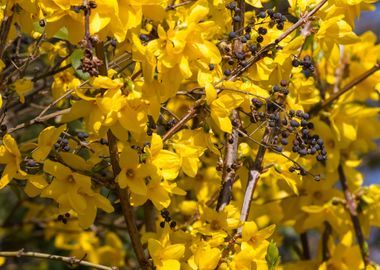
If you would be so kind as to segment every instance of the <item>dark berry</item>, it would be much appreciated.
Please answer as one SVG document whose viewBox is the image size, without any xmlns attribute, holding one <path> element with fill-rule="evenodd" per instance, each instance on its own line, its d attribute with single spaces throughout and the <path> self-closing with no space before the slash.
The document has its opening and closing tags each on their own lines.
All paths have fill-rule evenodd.
<svg viewBox="0 0 380 270">
<path fill-rule="evenodd" d="M 233 20 L 236 22 L 241 22 L 241 17 L 237 15 L 233 17 Z"/>
<path fill-rule="evenodd" d="M 284 28 L 284 23 L 280 22 L 282 23 L 278 23 L 276 27 L 278 30 L 283 30 Z"/>
<path fill-rule="evenodd" d="M 65 213 L 65 217 L 69 218 L 70 216 L 70 214 L 69 213 Z"/>
<path fill-rule="evenodd" d="M 56 149 L 60 148 L 60 144 L 59 143 L 55 143 L 54 146 L 55 150 Z"/>
<path fill-rule="evenodd" d="M 258 36 L 256 39 L 257 42 L 260 43 L 264 41 L 264 40 L 263 36 Z"/>
<path fill-rule="evenodd" d="M 322 146 L 324 143 L 322 139 L 318 139 L 317 142 L 318 145 Z"/>
<path fill-rule="evenodd" d="M 91 9 L 95 9 L 97 6 L 96 2 L 94 1 L 89 1 L 89 6 Z"/>
<path fill-rule="evenodd" d="M 45 27 L 46 25 L 46 21 L 43 19 L 42 18 L 39 22 L 40 27 Z"/>
<path fill-rule="evenodd" d="M 275 145 L 273 149 L 278 152 L 282 152 L 283 150 L 284 149 L 280 146 L 276 145 L 276 147 Z"/>
<path fill-rule="evenodd" d="M 295 114 L 295 111 L 294 110 L 290 110 L 289 113 L 289 114 L 292 118 Z"/>
<path fill-rule="evenodd" d="M 64 151 L 66 152 L 70 151 L 70 146 L 69 145 L 65 145 L 63 148 Z"/>
<path fill-rule="evenodd" d="M 243 52 L 236 52 L 235 54 L 236 58 L 240 60 L 244 60 L 245 58 L 245 56 Z"/>
<path fill-rule="evenodd" d="M 311 148 L 310 149 L 310 154 L 315 154 L 317 150 L 313 147 Z"/>
<path fill-rule="evenodd" d="M 294 166 L 290 166 L 289 168 L 289 172 L 294 172 L 295 171 L 295 167 Z"/>
<path fill-rule="evenodd" d="M 226 76 L 230 76 L 231 74 L 231 70 L 227 69 L 225 70 L 224 71 L 224 75 Z"/>
<path fill-rule="evenodd" d="M 64 140 L 63 138 L 61 142 L 63 145 L 67 145 L 68 143 L 68 139 L 64 138 Z"/>
<path fill-rule="evenodd" d="M 252 52 L 250 53 L 254 53 L 257 52 L 257 46 L 256 45 L 252 45 L 248 47 L 250 48 L 248 49 Z"/>
<path fill-rule="evenodd" d="M 305 149 L 301 149 L 297 152 L 302 156 L 307 155 L 307 150 Z"/>
<path fill-rule="evenodd" d="M 36 166 L 37 164 L 38 163 L 34 160 L 31 159 L 27 161 L 27 166 L 32 167 Z"/>
<path fill-rule="evenodd" d="M 173 220 L 170 224 L 170 228 L 172 228 L 172 229 L 176 227 L 176 222 L 174 221 Z"/>
<path fill-rule="evenodd" d="M 268 9 L 267 12 L 267 13 L 271 18 L 273 16 L 274 12 L 272 9 Z"/>
<path fill-rule="evenodd" d="M 62 221 L 63 217 L 64 219 L 63 215 L 58 215 L 57 221 L 58 219 L 58 221 Z"/>
<path fill-rule="evenodd" d="M 169 216 L 165 216 L 164 218 L 166 222 L 170 222 L 171 221 L 171 217 Z"/>
<path fill-rule="evenodd" d="M 163 228 L 165 227 L 165 221 L 161 221 L 160 223 L 160 227 Z"/>
<path fill-rule="evenodd" d="M 211 71 L 214 70 L 215 67 L 213 63 L 212 65 L 211 63 L 207 66 L 209 66 L 209 70 Z"/>
<path fill-rule="evenodd" d="M 63 218 L 62 221 L 63 224 L 67 224 L 67 219 L 65 218 Z"/>
<path fill-rule="evenodd" d="M 299 125 L 299 122 L 293 119 L 290 121 L 290 125 L 293 127 L 299 127 L 300 123 Z"/>
<path fill-rule="evenodd" d="M 153 130 L 149 128 L 147 130 L 147 134 L 148 136 L 152 136 L 153 132 Z"/>
<path fill-rule="evenodd" d="M 292 66 L 294 67 L 298 67 L 300 65 L 300 61 L 296 59 L 292 60 Z"/>
<path fill-rule="evenodd" d="M 169 211 L 167 209 L 163 209 L 161 212 L 161 216 L 164 217 L 169 216 Z"/>
<path fill-rule="evenodd" d="M 246 26 L 245 31 L 247 32 L 245 33 L 250 33 L 252 29 L 251 28 L 250 26 Z"/>
<path fill-rule="evenodd" d="M 281 79 L 280 84 L 282 87 L 286 87 L 287 85 L 287 81 L 286 80 L 282 80 Z"/>
<path fill-rule="evenodd" d="M 274 85 L 272 88 L 273 93 L 274 92 L 278 92 L 280 89 L 281 88 L 277 85 Z"/>
<path fill-rule="evenodd" d="M 103 138 L 100 139 L 100 144 L 105 145 L 109 144 L 108 143 L 107 139 Z"/>
<path fill-rule="evenodd" d="M 232 32 L 229 33 L 229 38 L 232 39 L 236 38 L 236 33 L 232 31 Z"/>
<path fill-rule="evenodd" d="M 149 41 L 149 37 L 145 34 L 140 34 L 139 36 L 140 40 L 145 42 Z"/>
<path fill-rule="evenodd" d="M 265 35 L 267 33 L 267 29 L 263 27 L 259 27 L 258 32 L 260 35 Z"/>
<path fill-rule="evenodd" d="M 242 43 L 245 43 L 249 40 L 244 36 L 240 38 L 240 39 Z"/>
<path fill-rule="evenodd" d="M 267 16 L 266 15 L 264 11 L 260 11 L 262 12 L 258 12 L 260 13 L 256 16 L 263 19 Z"/>
<path fill-rule="evenodd" d="M 286 138 L 282 138 L 281 141 L 282 146 L 283 145 L 287 145 L 288 143 L 288 139 Z"/>
<path fill-rule="evenodd" d="M 324 159 L 323 155 L 317 155 L 316 159 L 319 161 L 323 161 Z"/>
</svg>

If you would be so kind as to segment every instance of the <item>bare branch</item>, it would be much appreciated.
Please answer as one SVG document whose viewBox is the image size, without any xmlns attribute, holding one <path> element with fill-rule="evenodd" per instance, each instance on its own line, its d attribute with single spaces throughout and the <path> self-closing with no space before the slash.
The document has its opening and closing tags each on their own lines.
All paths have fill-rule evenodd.
<svg viewBox="0 0 380 270">
<path fill-rule="evenodd" d="M 368 251 L 368 246 L 364 238 L 363 232 L 361 226 L 357 211 L 357 205 L 355 200 L 352 194 L 349 190 L 347 181 L 346 176 L 344 172 L 342 164 L 340 164 L 338 168 L 339 178 L 345 198 L 346 202 L 347 209 L 351 218 L 352 222 L 355 232 L 357 241 L 360 248 L 361 253 L 364 264 L 366 266 L 370 263 Z"/>
<path fill-rule="evenodd" d="M 90 267 L 97 269 L 106 270 L 117 270 L 118 268 L 114 266 L 110 267 L 109 267 L 102 265 L 93 263 L 72 257 L 61 256 L 52 254 L 36 252 L 27 252 L 23 250 L 25 249 L 22 249 L 18 251 L 0 251 L 0 256 L 3 257 L 31 257 L 41 259 L 45 259 L 55 261 L 59 261 L 63 262 L 67 264 L 71 267 L 74 267 L 80 265 Z"/>
</svg>

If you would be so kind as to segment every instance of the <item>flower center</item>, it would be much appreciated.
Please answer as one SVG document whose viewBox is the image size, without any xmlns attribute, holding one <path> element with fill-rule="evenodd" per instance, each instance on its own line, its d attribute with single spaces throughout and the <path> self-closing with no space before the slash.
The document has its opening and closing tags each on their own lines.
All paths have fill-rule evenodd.
<svg viewBox="0 0 380 270">
<path fill-rule="evenodd" d="M 128 169 L 126 172 L 127 177 L 129 178 L 133 178 L 135 174 L 133 169 Z"/>
</svg>

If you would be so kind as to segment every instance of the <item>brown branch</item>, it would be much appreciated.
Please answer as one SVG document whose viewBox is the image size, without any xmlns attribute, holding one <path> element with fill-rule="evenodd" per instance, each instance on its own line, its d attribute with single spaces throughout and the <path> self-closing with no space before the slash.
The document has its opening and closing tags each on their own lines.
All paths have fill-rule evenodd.
<svg viewBox="0 0 380 270">
<path fill-rule="evenodd" d="M 310 109 L 309 114 L 313 115 L 317 115 L 316 114 L 330 105 L 341 96 L 351 89 L 352 88 L 362 82 L 370 76 L 379 70 L 380 70 L 380 63 L 376 63 L 372 68 L 368 70 L 361 74 L 346 85 L 338 92 L 334 94 L 328 99 L 316 105 Z"/>
<path fill-rule="evenodd" d="M 339 178 L 345 198 L 346 202 L 346 207 L 350 215 L 355 232 L 357 241 L 360 248 L 362 258 L 366 267 L 370 263 L 368 251 L 368 246 L 364 238 L 363 232 L 361 226 L 357 211 L 357 205 L 355 199 L 352 194 L 349 190 L 346 176 L 344 172 L 342 164 L 339 164 L 338 170 Z"/>
<path fill-rule="evenodd" d="M 234 180 L 236 172 L 236 168 L 238 141 L 239 136 L 236 130 L 240 122 L 239 119 L 239 115 L 238 110 L 234 109 L 231 114 L 231 120 L 233 125 L 232 134 L 226 134 L 225 145 L 225 152 L 223 164 L 223 169 L 221 189 L 219 194 L 216 208 L 218 212 L 222 211 L 230 202 L 232 195 L 232 187 Z M 238 8 L 239 12 L 235 12 L 235 15 L 240 17 L 242 19 L 239 21 L 233 21 L 233 31 L 240 35 L 243 31 L 244 22 L 245 6 L 245 0 L 238 0 Z M 243 45 L 240 38 L 235 38 L 233 42 L 233 50 L 234 54 L 243 52 Z M 233 80 L 231 77 L 229 80 Z"/>
<path fill-rule="evenodd" d="M 185 125 L 190 119 L 194 118 L 197 114 L 197 109 L 203 104 L 203 100 L 198 100 L 194 106 L 190 108 L 186 115 L 181 118 L 173 127 L 162 136 L 162 140 L 165 141 L 171 137 Z"/>
<path fill-rule="evenodd" d="M 307 232 L 306 231 L 302 233 L 301 232 L 300 237 L 302 248 L 303 253 L 302 255 L 304 260 L 310 260 L 311 258 L 310 250 L 308 240 Z"/>
<path fill-rule="evenodd" d="M 80 265 L 90 267 L 97 269 L 106 270 L 117 270 L 118 268 L 114 266 L 110 267 L 85 261 L 82 259 L 78 259 L 72 256 L 70 257 L 56 255 L 52 254 L 36 252 L 28 252 L 23 250 L 25 249 L 22 249 L 18 251 L 0 251 L 0 256 L 3 257 L 17 257 L 15 258 L 24 257 L 31 257 L 41 259 L 45 259 L 55 261 L 59 261 L 63 262 L 67 264 L 71 267 L 74 267 Z"/>
<path fill-rule="evenodd" d="M 176 1 L 172 1 L 172 3 L 165 8 L 165 11 L 173 10 L 177 8 L 185 5 L 190 4 L 196 1 L 197 0 L 189 0 L 178 4 L 174 4 L 175 2 Z"/>
<path fill-rule="evenodd" d="M 263 136 L 262 143 L 259 147 L 256 157 L 254 162 L 251 161 L 250 163 L 248 175 L 248 180 L 246 188 L 242 207 L 240 217 L 240 221 L 247 221 L 251 205 L 252 197 L 262 170 L 262 165 L 264 157 L 266 150 L 266 146 L 269 142 L 271 130 L 267 127 Z M 242 227 L 237 231 L 241 233 Z"/>
<path fill-rule="evenodd" d="M 128 232 L 131 239 L 132 245 L 134 250 L 141 269 L 151 269 L 150 265 L 148 261 L 145 256 L 143 247 L 140 238 L 138 230 L 136 226 L 136 220 L 133 207 L 130 203 L 130 201 L 128 189 L 122 189 L 118 187 L 118 192 L 123 215 L 126 223 Z M 117 139 L 114 135 L 110 129 L 107 133 L 109 148 L 111 163 L 113 172 L 115 178 L 121 171 L 119 161 L 117 143 Z"/>
<path fill-rule="evenodd" d="M 145 230 L 148 232 L 156 232 L 156 221 L 155 223 L 156 217 L 156 212 L 155 208 L 153 204 L 149 199 L 144 205 L 144 218 Z"/>
<path fill-rule="evenodd" d="M 7 15 L 5 15 L 2 20 L 0 30 L 0 58 L 4 57 L 3 56 L 4 51 L 6 47 L 6 43 L 9 31 L 12 24 L 13 16 L 13 14 L 9 16 Z"/>
<path fill-rule="evenodd" d="M 119 197 L 123 215 L 127 228 L 128 233 L 139 264 L 140 268 L 144 270 L 147 270 L 152 268 L 149 262 L 144 253 L 144 249 L 141 242 L 139 232 L 136 225 L 137 224 L 134 209 L 130 202 L 130 196 L 128 188 L 122 189 L 117 185 L 117 190 Z M 121 171 L 119 163 L 119 154 L 117 144 L 117 139 L 109 128 L 107 135 L 110 157 L 111 164 L 113 173 L 115 178 Z M 99 74 L 103 76 L 107 76 L 107 71 L 106 62 L 103 43 L 100 42 L 95 45 L 96 53 L 97 57 L 101 60 L 103 64 L 99 67 Z M 86 19 L 85 23 L 89 23 Z"/>
<path fill-rule="evenodd" d="M 330 259 L 331 255 L 329 250 L 328 247 L 328 241 L 330 236 L 332 232 L 332 228 L 330 224 L 326 221 L 324 222 L 325 228 L 322 234 L 322 261 L 326 261 Z"/>
<path fill-rule="evenodd" d="M 222 186 L 219 194 L 216 208 L 218 212 L 222 211 L 229 203 L 231 199 L 232 195 L 232 188 L 236 173 L 236 165 L 238 142 L 238 133 L 235 127 L 231 134 L 226 134 L 225 147 L 225 154 L 223 163 Z M 232 115 L 232 121 L 238 121 L 238 112 L 235 110 L 233 110 Z"/>
<path fill-rule="evenodd" d="M 61 115 L 68 113 L 71 109 L 72 108 L 69 108 L 65 109 L 48 114 L 43 116 L 34 118 L 27 122 L 22 123 L 13 128 L 10 128 L 6 131 L 9 133 L 15 132 L 15 131 L 20 129 L 25 128 L 34 124 L 38 124 L 54 118 Z"/>
</svg>

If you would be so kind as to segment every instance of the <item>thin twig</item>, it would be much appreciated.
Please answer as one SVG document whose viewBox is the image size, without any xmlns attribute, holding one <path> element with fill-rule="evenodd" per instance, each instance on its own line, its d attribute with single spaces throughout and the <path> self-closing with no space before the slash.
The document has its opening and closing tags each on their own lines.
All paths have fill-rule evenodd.
<svg viewBox="0 0 380 270">
<path fill-rule="evenodd" d="M 301 241 L 303 254 L 302 255 L 304 260 L 310 260 L 311 258 L 310 250 L 308 240 L 308 236 L 306 231 L 300 234 L 300 239 Z"/>
<path fill-rule="evenodd" d="M 203 104 L 203 100 L 198 100 L 194 106 L 190 108 L 186 115 L 181 118 L 173 127 L 162 136 L 162 140 L 165 141 L 171 137 L 185 125 L 188 121 L 196 116 L 198 107 L 199 107 Z"/>
<path fill-rule="evenodd" d="M 356 236 L 357 241 L 360 248 L 362 258 L 365 266 L 366 266 L 370 263 L 368 251 L 368 245 L 365 240 L 358 215 L 357 210 L 357 205 L 355 199 L 352 194 L 349 190 L 347 181 L 346 176 L 344 172 L 342 164 L 339 164 L 338 168 L 339 178 L 345 198 L 346 202 L 347 209 L 351 218 L 354 229 Z"/>
<path fill-rule="evenodd" d="M 172 3 L 176 1 L 174 1 L 169 5 L 165 8 L 165 11 L 173 10 L 177 8 L 185 5 L 190 4 L 196 1 L 197 0 L 189 0 L 178 4 L 174 4 Z"/>
<path fill-rule="evenodd" d="M 330 259 L 331 255 L 329 250 L 328 247 L 328 243 L 330 236 L 332 232 L 332 228 L 330 224 L 326 221 L 324 222 L 325 228 L 322 234 L 322 261 L 326 261 Z"/>
<path fill-rule="evenodd" d="M 380 70 L 380 63 L 376 63 L 372 68 L 368 70 L 361 74 L 346 85 L 338 92 L 334 94 L 328 99 L 316 105 L 310 109 L 309 114 L 313 115 L 317 115 L 316 114 L 330 105 L 341 96 L 351 89 L 352 88 L 362 82 L 370 76 L 379 70 Z"/>
<path fill-rule="evenodd" d="M 36 252 L 28 252 L 23 250 L 25 249 L 22 249 L 18 251 L 0 251 L 0 256 L 3 257 L 17 257 L 15 258 L 24 257 L 31 257 L 41 259 L 45 259 L 55 261 L 59 261 L 63 262 L 67 264 L 71 267 L 74 267 L 80 265 L 90 267 L 97 269 L 106 270 L 117 270 L 118 268 L 114 266 L 110 267 L 85 261 L 82 259 L 78 259 L 72 256 L 72 257 L 61 256 L 52 254 Z"/>
<path fill-rule="evenodd" d="M 68 109 L 65 109 L 58 111 L 39 117 L 34 118 L 27 122 L 22 123 L 13 128 L 10 128 L 6 131 L 9 133 L 15 132 L 17 130 L 30 126 L 34 124 L 42 123 L 48 120 L 52 119 L 56 117 L 67 113 L 70 112 L 71 108 L 66 108 Z"/>
</svg>

